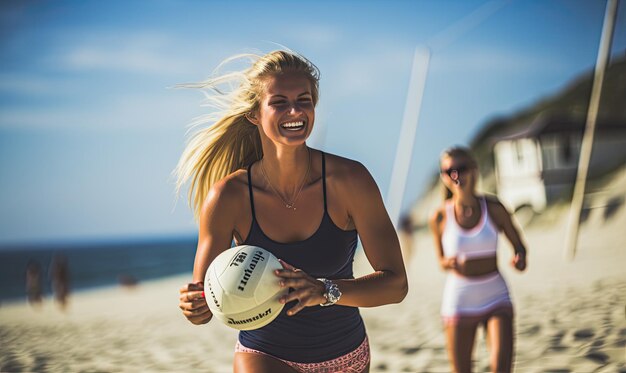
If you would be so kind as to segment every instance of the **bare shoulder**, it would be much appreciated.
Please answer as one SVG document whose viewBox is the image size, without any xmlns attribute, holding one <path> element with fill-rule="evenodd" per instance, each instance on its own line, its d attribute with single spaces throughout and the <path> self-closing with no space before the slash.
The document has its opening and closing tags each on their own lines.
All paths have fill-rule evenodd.
<svg viewBox="0 0 626 373">
<path fill-rule="evenodd" d="M 217 182 L 213 184 L 203 204 L 203 214 L 208 212 L 217 208 L 223 211 L 234 210 L 239 210 L 244 201 L 248 199 L 243 197 L 247 196 L 247 170 L 237 170 Z"/>
<path fill-rule="evenodd" d="M 487 210 L 490 218 L 495 222 L 499 229 L 502 229 L 509 225 L 511 220 L 511 215 L 506 208 L 496 196 L 490 195 L 485 195 L 485 199 L 487 204 Z"/>
<path fill-rule="evenodd" d="M 360 188 L 373 184 L 375 187 L 375 182 L 372 176 L 365 166 L 358 161 L 335 155 L 326 153 L 326 170 L 327 182 L 339 188 Z"/>
<path fill-rule="evenodd" d="M 384 207 L 382 197 L 374 178 L 363 164 L 357 161 L 327 153 L 326 158 L 326 178 L 327 194 L 330 200 L 329 204 L 346 213 L 347 214 L 346 221 L 352 222 L 358 217 L 365 219 L 378 217 Z"/>
<path fill-rule="evenodd" d="M 484 196 L 487 206 L 488 211 L 492 214 L 499 214 L 497 215 L 504 214 L 509 214 L 506 208 L 498 198 L 494 195 L 484 195 Z"/>
</svg>

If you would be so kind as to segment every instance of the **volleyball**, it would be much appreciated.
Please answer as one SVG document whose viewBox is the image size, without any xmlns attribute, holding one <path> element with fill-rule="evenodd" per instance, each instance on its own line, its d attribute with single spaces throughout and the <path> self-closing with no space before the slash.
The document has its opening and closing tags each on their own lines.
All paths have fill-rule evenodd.
<svg viewBox="0 0 626 373">
<path fill-rule="evenodd" d="M 280 279 L 273 272 L 277 269 L 283 268 L 277 258 L 270 252 L 257 246 L 244 245 L 234 247 L 225 251 L 216 257 L 207 270 L 204 283 L 205 294 L 207 303 L 214 316 L 228 326 L 240 330 L 251 330 L 265 326 L 276 318 L 284 306 L 278 299 L 288 291 L 280 287 L 279 283 Z"/>
</svg>

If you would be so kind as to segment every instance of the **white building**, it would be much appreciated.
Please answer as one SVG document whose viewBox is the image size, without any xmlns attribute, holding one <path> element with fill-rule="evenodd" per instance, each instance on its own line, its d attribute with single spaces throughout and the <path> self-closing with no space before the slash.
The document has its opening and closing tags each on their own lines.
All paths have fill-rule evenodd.
<svg viewBox="0 0 626 373">
<path fill-rule="evenodd" d="M 495 168 L 498 197 L 510 208 L 516 210 L 527 205 L 537 212 L 542 211 L 550 203 L 560 198 L 569 198 L 575 181 L 585 120 L 574 120 L 565 117 L 545 116 L 540 115 L 523 131 L 512 135 L 498 138 L 494 146 Z M 589 178 L 600 176 L 625 164 L 626 160 L 626 123 L 599 120 L 596 127 L 593 149 L 589 167 Z"/>
</svg>

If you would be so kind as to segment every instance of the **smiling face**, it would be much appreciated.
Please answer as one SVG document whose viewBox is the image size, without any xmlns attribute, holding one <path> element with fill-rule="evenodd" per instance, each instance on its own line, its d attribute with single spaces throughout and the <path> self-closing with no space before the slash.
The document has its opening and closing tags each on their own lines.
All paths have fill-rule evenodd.
<svg viewBox="0 0 626 373">
<path fill-rule="evenodd" d="M 270 140 L 276 144 L 291 145 L 300 145 L 307 139 L 311 132 L 314 124 L 315 112 L 311 82 L 305 72 L 287 71 L 282 73 L 270 75 L 264 78 L 264 91 L 261 97 L 257 110 L 249 116 L 249 120 L 259 127 L 261 137 Z"/>
</svg>

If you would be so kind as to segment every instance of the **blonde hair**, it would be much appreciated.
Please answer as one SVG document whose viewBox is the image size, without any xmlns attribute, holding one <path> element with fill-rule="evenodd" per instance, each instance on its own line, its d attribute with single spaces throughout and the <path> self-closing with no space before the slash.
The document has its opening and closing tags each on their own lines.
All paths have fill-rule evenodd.
<svg viewBox="0 0 626 373">
<path fill-rule="evenodd" d="M 316 66 L 304 57 L 292 51 L 278 50 L 264 55 L 244 54 L 231 57 L 221 63 L 210 78 L 198 83 L 181 84 L 176 87 L 201 89 L 205 95 L 205 106 L 213 108 L 214 112 L 196 119 L 191 124 L 192 129 L 208 124 L 191 135 L 173 173 L 176 178 L 176 195 L 180 195 L 183 185 L 190 180 L 191 182 L 188 194 L 188 201 L 194 212 L 194 217 L 198 220 L 202 205 L 207 196 L 212 185 L 229 174 L 239 169 L 244 168 L 262 158 L 263 154 L 258 127 L 247 120 L 246 115 L 257 110 L 264 91 L 266 78 L 288 71 L 294 71 L 306 74 L 311 83 L 313 105 L 317 104 L 319 96 L 319 71 Z M 253 64 L 244 70 L 225 73 L 220 75 L 219 71 L 225 66 L 238 61 L 245 61 Z"/>
</svg>

